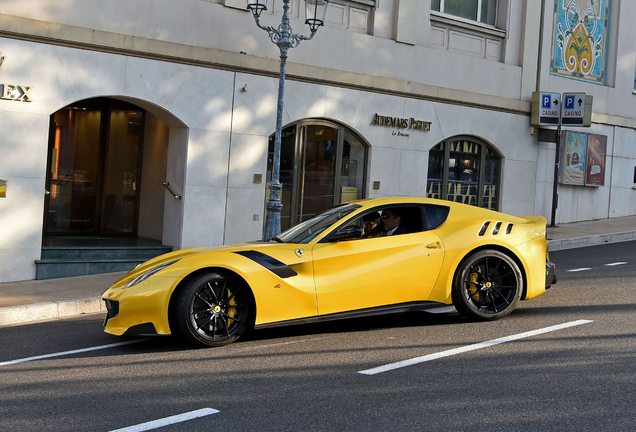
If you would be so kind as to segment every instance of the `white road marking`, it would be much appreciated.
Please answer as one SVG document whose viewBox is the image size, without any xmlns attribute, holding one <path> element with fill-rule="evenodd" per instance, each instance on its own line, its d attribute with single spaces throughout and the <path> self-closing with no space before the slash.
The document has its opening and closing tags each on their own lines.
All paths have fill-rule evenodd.
<svg viewBox="0 0 636 432">
<path fill-rule="evenodd" d="M 211 408 L 205 408 L 169 417 L 132 426 L 111 431 L 112 432 L 140 432 L 155 429 L 169 425 L 175 424 L 210 415 L 221 412 Z"/>
<path fill-rule="evenodd" d="M 419 357 L 389 364 L 382 366 L 357 372 L 367 375 L 373 375 L 425 362 L 476 350 L 500 344 L 534 336 L 563 329 L 593 322 L 590 320 L 579 320 L 571 322 L 535 330 L 479 343 L 466 346 Z"/>
<path fill-rule="evenodd" d="M 574 269 L 566 270 L 569 272 L 577 272 L 591 270 L 591 268 L 577 268 L 579 269 Z"/>
<path fill-rule="evenodd" d="M 104 349 L 120 346 L 143 342 L 148 339 L 141 339 L 143 340 L 125 341 L 127 342 L 116 343 L 105 345 L 62 352 L 48 354 L 30 357 L 8 361 L 0 362 L 0 366 L 5 366 L 20 363 L 31 361 L 39 360 L 49 358 L 82 353 Z"/>
<path fill-rule="evenodd" d="M 614 262 L 616 263 L 610 263 L 604 265 L 606 266 L 616 266 L 628 264 L 627 262 Z"/>
</svg>

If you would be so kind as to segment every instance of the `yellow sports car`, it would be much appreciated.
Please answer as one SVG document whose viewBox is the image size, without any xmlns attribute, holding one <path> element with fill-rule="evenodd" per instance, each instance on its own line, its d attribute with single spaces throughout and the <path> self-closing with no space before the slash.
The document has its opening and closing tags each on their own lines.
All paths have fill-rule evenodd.
<svg viewBox="0 0 636 432">
<path fill-rule="evenodd" d="M 548 259 L 545 218 L 540 216 L 517 217 L 453 202 L 419 198 L 387 198 L 355 201 L 332 208 L 293 227 L 268 242 L 255 242 L 211 248 L 180 250 L 152 259 L 130 272 L 103 293 L 107 308 L 105 332 L 120 335 L 138 325 L 152 325 L 158 334 L 172 334 L 210 346 L 221 346 L 235 341 L 248 329 L 375 315 L 404 311 L 458 312 L 473 319 L 494 320 L 510 314 L 520 300 L 528 300 L 541 294 L 555 282 L 554 265 Z"/>
</svg>

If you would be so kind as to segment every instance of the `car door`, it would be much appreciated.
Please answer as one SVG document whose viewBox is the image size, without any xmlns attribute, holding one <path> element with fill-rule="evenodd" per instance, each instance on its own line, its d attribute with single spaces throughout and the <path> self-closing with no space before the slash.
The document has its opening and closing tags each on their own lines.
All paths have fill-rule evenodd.
<svg viewBox="0 0 636 432">
<path fill-rule="evenodd" d="M 353 240 L 333 242 L 325 241 L 317 243 L 312 250 L 312 254 L 319 315 L 323 315 L 353 310 L 410 302 L 426 300 L 431 292 L 440 271 L 444 253 L 441 239 L 432 231 L 421 231 L 414 233 L 372 238 L 362 238 Z"/>
</svg>

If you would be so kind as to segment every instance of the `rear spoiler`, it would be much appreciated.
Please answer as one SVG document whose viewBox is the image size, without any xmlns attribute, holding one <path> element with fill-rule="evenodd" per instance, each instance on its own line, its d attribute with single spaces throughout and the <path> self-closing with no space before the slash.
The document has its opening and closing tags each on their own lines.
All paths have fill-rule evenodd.
<svg viewBox="0 0 636 432">
<path fill-rule="evenodd" d="M 539 237 L 541 236 L 547 238 L 547 229 L 546 231 L 547 223 L 547 219 L 543 216 L 538 216 L 532 215 L 534 216 L 520 216 L 518 217 L 527 220 L 526 228 L 530 230 L 531 235 L 534 237 Z"/>
<path fill-rule="evenodd" d="M 543 216 L 539 216 L 533 215 L 531 216 L 517 216 L 520 218 L 525 219 L 532 223 L 541 223 L 546 224 L 547 222 L 546 218 Z"/>
</svg>

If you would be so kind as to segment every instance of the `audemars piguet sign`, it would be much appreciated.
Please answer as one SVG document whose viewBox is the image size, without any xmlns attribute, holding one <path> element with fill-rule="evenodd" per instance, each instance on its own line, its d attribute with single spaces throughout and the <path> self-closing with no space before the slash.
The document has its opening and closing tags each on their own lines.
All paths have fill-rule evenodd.
<svg viewBox="0 0 636 432">
<path fill-rule="evenodd" d="M 0 83 L 1 90 L 0 95 L 0 99 L 4 100 L 8 100 L 22 102 L 32 102 L 33 100 L 29 92 L 34 88 L 32 86 L 17 84 L 4 83 Z M 4 57 L 0 51 L 0 71 L 2 68 L 2 66 L 5 60 L 5 55 Z"/>
<path fill-rule="evenodd" d="M 379 115 L 376 113 L 373 118 L 371 125 L 374 126 L 383 126 L 392 128 L 427 132 L 430 131 L 431 122 L 424 121 L 413 118 L 406 118 L 383 116 Z M 408 134 L 394 131 L 393 135 L 408 136 Z"/>
</svg>

